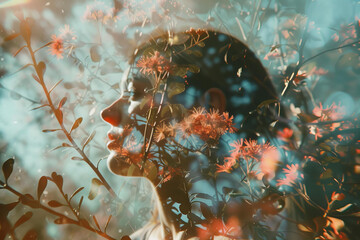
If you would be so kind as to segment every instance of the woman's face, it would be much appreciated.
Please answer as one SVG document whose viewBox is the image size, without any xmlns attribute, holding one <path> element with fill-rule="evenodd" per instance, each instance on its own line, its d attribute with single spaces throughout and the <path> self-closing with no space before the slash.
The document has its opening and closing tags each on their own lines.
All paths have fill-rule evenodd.
<svg viewBox="0 0 360 240">
<path fill-rule="evenodd" d="M 227 112 L 234 116 L 236 127 L 244 124 L 243 119 L 250 119 L 247 127 L 240 129 L 239 134 L 248 134 L 245 136 L 253 136 L 258 135 L 255 130 L 257 123 L 246 115 L 257 107 L 262 101 L 274 98 L 275 91 L 265 70 L 250 50 L 236 39 L 221 33 L 203 31 L 199 34 L 193 33 L 183 33 L 178 37 L 174 37 L 170 40 L 161 38 L 153 40 L 141 50 L 130 68 L 122 96 L 101 112 L 101 117 L 112 126 L 108 134 L 109 141 L 107 145 L 110 152 L 108 159 L 108 168 L 115 174 L 126 176 L 143 176 L 154 179 L 150 170 L 142 172 L 141 168 L 148 169 L 158 167 L 158 164 L 150 161 L 144 161 L 151 155 L 147 150 L 148 143 L 144 144 L 144 140 L 152 139 L 151 127 L 163 121 L 169 123 L 171 119 L 179 120 L 180 116 L 171 111 L 166 114 L 157 114 L 155 122 L 148 121 L 149 117 L 157 111 L 163 110 L 167 106 L 182 106 L 186 109 L 191 110 L 195 107 L 203 107 L 208 110 L 215 109 L 220 113 Z M 162 95 L 160 90 L 155 96 L 152 89 L 159 87 L 154 79 L 162 78 L 161 82 L 170 82 L 166 91 L 174 91 L 173 86 L 181 86 L 179 92 L 176 96 Z M 150 50 L 152 51 L 147 59 L 156 59 L 156 55 L 163 63 L 167 61 L 173 68 L 161 76 L 161 70 L 165 65 L 158 66 L 152 62 L 144 62 L 143 56 Z M 160 71 L 155 74 L 149 73 L 143 66 L 149 66 Z M 199 44 L 194 44 L 197 40 Z M 254 130 L 250 130 L 253 126 Z"/>
</svg>

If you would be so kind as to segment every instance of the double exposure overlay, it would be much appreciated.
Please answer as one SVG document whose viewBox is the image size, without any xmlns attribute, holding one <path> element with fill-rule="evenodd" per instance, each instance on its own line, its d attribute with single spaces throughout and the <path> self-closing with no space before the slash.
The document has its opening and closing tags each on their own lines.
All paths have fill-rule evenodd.
<svg viewBox="0 0 360 240">
<path fill-rule="evenodd" d="M 0 176 L 0 239 L 203 239 L 360 239 L 360 94 L 360 2 L 353 0 L 177 0 L 129 0 L 77 1 L 9 0 L 0 2 L 0 158 L 2 169 Z"/>
</svg>

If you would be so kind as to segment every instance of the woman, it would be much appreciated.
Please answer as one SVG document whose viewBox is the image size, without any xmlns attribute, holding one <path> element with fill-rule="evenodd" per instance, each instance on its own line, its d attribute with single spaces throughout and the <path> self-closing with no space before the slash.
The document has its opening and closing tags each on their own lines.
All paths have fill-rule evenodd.
<svg viewBox="0 0 360 240">
<path fill-rule="evenodd" d="M 157 194 L 157 211 L 150 223 L 131 235 L 131 239 L 190 239 L 197 236 L 204 239 L 217 235 L 223 235 L 228 237 L 251 236 L 250 230 L 244 227 L 260 207 L 259 203 L 266 198 L 254 200 L 248 219 L 242 211 L 249 209 L 244 201 L 237 201 L 236 207 L 223 201 L 218 190 L 222 187 L 228 189 L 240 189 L 239 182 L 234 180 L 230 174 L 221 174 L 222 171 L 233 171 L 234 175 L 242 175 L 233 168 L 223 169 L 228 164 L 223 159 L 230 151 L 229 142 L 238 139 L 256 139 L 263 135 L 262 140 L 269 140 L 271 135 L 268 127 L 276 118 L 276 111 L 272 104 L 276 101 L 276 93 L 268 75 L 260 62 L 248 48 L 234 37 L 220 32 L 192 29 L 174 35 L 169 33 L 154 37 L 134 51 L 134 56 L 129 62 L 129 67 L 122 80 L 123 91 L 122 96 L 102 112 L 102 118 L 112 126 L 108 134 L 109 140 L 108 147 L 110 154 L 108 158 L 108 167 L 113 173 L 124 176 L 143 176 L 149 180 Z M 226 232 L 222 230 L 204 232 L 199 226 L 213 223 L 219 220 L 223 223 L 235 218 L 238 224 L 233 232 Z M 214 197 L 210 211 L 206 211 L 203 202 L 199 208 L 195 200 L 200 191 L 205 196 Z M 206 229 L 213 229 L 209 224 Z"/>
</svg>

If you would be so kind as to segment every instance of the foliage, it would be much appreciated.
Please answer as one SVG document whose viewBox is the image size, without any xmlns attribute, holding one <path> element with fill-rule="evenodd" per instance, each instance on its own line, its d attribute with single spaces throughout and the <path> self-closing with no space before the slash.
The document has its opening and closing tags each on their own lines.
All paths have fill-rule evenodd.
<svg viewBox="0 0 360 240">
<path fill-rule="evenodd" d="M 41 131 L 50 134 L 61 133 L 64 141 L 53 149 L 70 149 L 78 155 L 70 157 L 88 167 L 94 175 L 85 180 L 91 185 L 87 199 L 93 201 L 105 189 L 114 203 L 122 201 L 100 169 L 89 156 L 89 149 L 97 135 L 95 130 L 82 140 L 76 139 L 76 132 L 81 130 L 86 117 L 75 116 L 75 121 L 69 119 L 73 99 L 55 94 L 59 87 L 72 90 L 83 87 L 82 83 L 59 80 L 50 89 L 47 77 L 51 64 L 39 58 L 37 54 L 46 50 L 60 61 L 72 60 L 81 73 L 87 72 L 91 77 L 136 103 L 140 111 L 131 113 L 128 122 L 121 133 L 110 136 L 111 143 L 107 146 L 128 166 L 119 170 L 122 175 L 146 177 L 154 183 L 166 208 L 171 210 L 172 217 L 186 234 L 204 239 L 219 235 L 235 238 L 271 239 L 286 238 L 281 224 L 271 228 L 268 223 L 274 219 L 279 218 L 293 225 L 309 239 L 350 239 L 359 217 L 358 197 L 360 126 L 358 113 L 348 111 L 341 102 L 322 103 L 314 98 L 320 77 L 331 72 L 310 63 L 330 52 L 342 51 L 335 64 L 336 71 L 358 72 L 358 65 L 352 63 L 359 57 L 358 25 L 354 24 L 342 27 L 334 37 L 338 45 L 308 57 L 304 57 L 304 50 L 312 30 L 312 22 L 292 13 L 279 27 L 278 42 L 271 46 L 269 52 L 262 52 L 265 62 L 281 64 L 283 70 L 279 80 L 274 80 L 281 93 L 279 97 L 261 102 L 244 117 L 254 117 L 261 123 L 256 131 L 257 135 L 266 134 L 266 138 L 240 137 L 234 117 L 215 108 L 186 108 L 184 104 L 172 101 L 189 88 L 188 77 L 201 71 L 198 65 L 173 63 L 171 58 L 185 53 L 199 57 L 204 57 L 197 49 L 206 47 L 206 41 L 211 35 L 208 30 L 192 28 L 182 33 L 160 35 L 157 44 L 145 49 L 134 57 L 130 70 L 149 80 L 151 86 L 134 88 L 124 92 L 124 86 L 108 83 L 102 76 L 113 73 L 126 72 L 118 59 L 108 52 L 102 38 L 101 26 L 115 39 L 121 38 L 108 26 L 119 21 L 117 13 L 121 8 L 109 9 L 99 2 L 86 8 L 85 19 L 96 22 L 99 32 L 99 42 L 86 44 L 78 40 L 68 25 L 59 36 L 51 35 L 51 41 L 36 49 L 33 32 L 38 23 L 31 18 L 17 13 L 19 25 L 14 34 L 8 36 L 5 41 L 13 41 L 22 38 L 23 45 L 15 51 L 14 58 L 27 54 L 31 60 L 18 71 L 25 71 L 32 67 L 32 77 L 41 89 L 44 98 L 35 109 L 41 109 L 57 121 L 56 125 Z M 127 239 L 126 233 L 114 236 L 106 231 L 114 215 L 108 214 L 102 222 L 94 215 L 88 214 L 83 208 L 85 184 L 70 192 L 65 190 L 66 178 L 55 172 L 48 176 L 41 176 L 36 187 L 36 196 L 16 189 L 9 180 L 13 174 L 15 158 L 10 158 L 2 164 L 3 178 L 0 183 L 1 189 L 15 195 L 17 200 L 11 203 L 1 203 L 1 227 L 0 238 L 10 237 L 17 239 L 17 228 L 33 218 L 33 211 L 39 209 L 54 217 L 54 224 L 69 224 L 85 229 L 106 239 Z M 251 39 L 254 44 L 261 44 L 256 28 L 273 15 L 283 19 L 288 13 L 270 7 L 271 3 L 263 8 L 244 0 L 244 10 L 247 4 L 255 9 L 252 19 L 248 20 L 246 11 L 235 17 L 244 39 Z M 213 185 L 214 193 L 194 192 L 193 184 L 204 179 Z M 200 167 L 197 175 L 189 170 L 189 163 L 199 155 L 205 156 L 206 164 Z M 20 204 L 30 209 L 14 221 L 11 213 Z M 234 188 L 224 187 L 219 191 L 222 181 L 237 176 Z M 57 193 L 56 198 L 44 201 L 44 192 L 50 188 Z M 23 234 L 23 239 L 36 239 L 38 234 L 33 228 Z M 224 61 L 229 64 L 239 58 L 225 53 Z M 222 141 L 227 137 L 233 140 L 225 143 L 227 151 L 220 154 Z M 84 49 L 88 51 L 86 58 L 82 59 L 76 55 Z M 119 46 L 117 51 L 127 56 L 125 47 Z M 104 118 L 109 124 L 118 125 L 115 119 Z M 144 16 L 141 27 L 150 24 Z M 130 11 L 131 2 L 127 2 L 123 7 Z M 141 16 L 133 15 L 135 26 Z M 237 69 L 237 76 L 241 77 L 244 69 Z M 289 58 L 299 56 L 295 64 Z M 232 5 L 239 6 L 231 1 L 225 1 Z M 288 43 L 282 44 L 281 39 Z"/>
</svg>

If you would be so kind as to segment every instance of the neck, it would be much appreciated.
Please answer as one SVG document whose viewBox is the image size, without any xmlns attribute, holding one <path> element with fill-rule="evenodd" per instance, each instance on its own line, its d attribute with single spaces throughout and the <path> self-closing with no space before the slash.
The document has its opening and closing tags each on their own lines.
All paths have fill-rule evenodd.
<svg viewBox="0 0 360 240">
<path fill-rule="evenodd" d="M 188 198 L 183 189 L 179 186 L 181 182 L 180 179 L 172 179 L 158 186 L 156 182 L 151 182 L 151 186 L 156 194 L 155 193 L 154 199 L 155 203 L 155 207 L 152 218 L 150 220 L 147 225 L 140 229 L 134 234 L 132 239 L 138 239 L 134 236 L 148 236 L 144 239 L 181 239 L 184 232 L 180 231 L 179 221 L 177 220 L 176 216 L 171 209 L 172 205 L 167 203 L 170 201 L 179 202 L 179 199 L 183 201 L 179 204 L 185 204 L 182 202 L 188 202 Z"/>
</svg>

